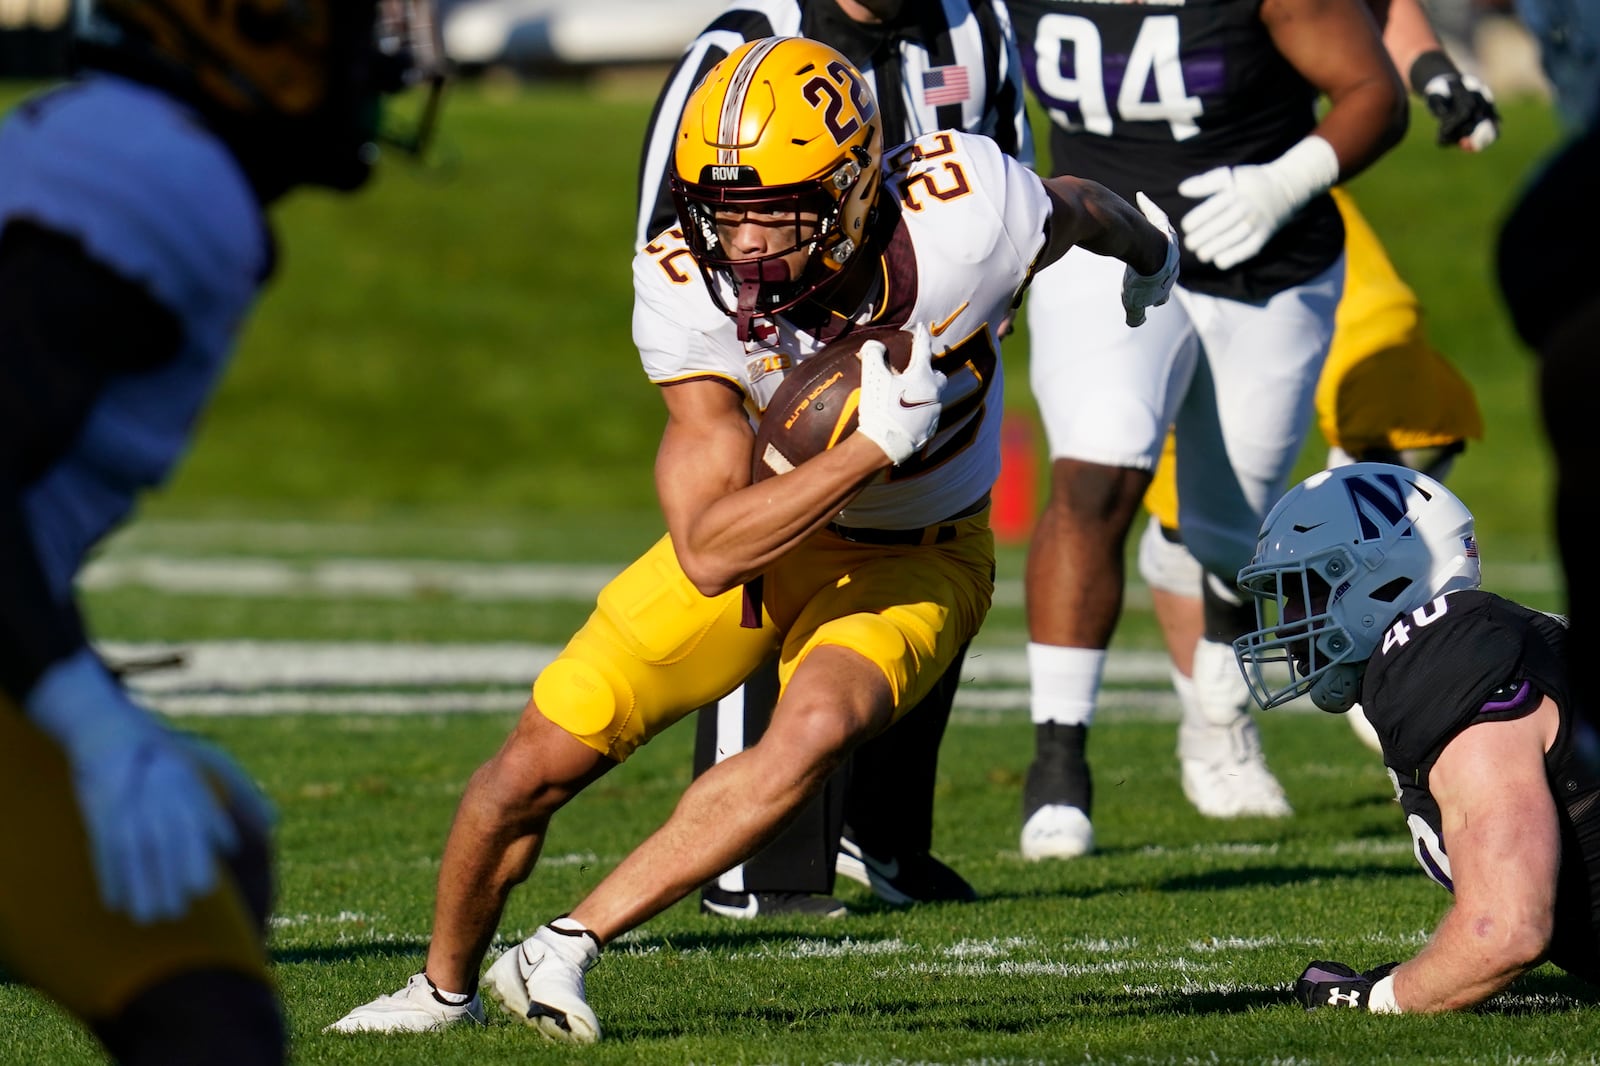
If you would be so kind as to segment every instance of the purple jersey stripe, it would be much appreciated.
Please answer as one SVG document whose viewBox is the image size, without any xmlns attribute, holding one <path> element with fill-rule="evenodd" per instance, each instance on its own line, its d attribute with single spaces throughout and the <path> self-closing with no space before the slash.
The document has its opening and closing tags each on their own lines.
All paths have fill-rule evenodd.
<svg viewBox="0 0 1600 1066">
<path fill-rule="evenodd" d="M 1531 682 L 1525 679 L 1515 694 L 1509 700 L 1486 702 L 1479 713 L 1492 713 L 1515 708 L 1522 705 L 1528 698 L 1531 690 Z"/>
</svg>

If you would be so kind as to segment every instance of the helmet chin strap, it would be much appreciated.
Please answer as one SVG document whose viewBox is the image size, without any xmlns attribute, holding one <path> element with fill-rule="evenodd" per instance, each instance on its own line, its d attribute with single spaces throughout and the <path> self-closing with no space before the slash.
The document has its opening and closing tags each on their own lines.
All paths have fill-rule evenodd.
<svg viewBox="0 0 1600 1066">
<path fill-rule="evenodd" d="M 734 263 L 731 270 L 737 284 L 737 304 L 735 316 L 738 339 L 743 342 L 750 340 L 752 321 L 763 311 L 757 304 L 765 285 L 786 283 L 790 280 L 788 266 L 778 258 Z"/>
</svg>

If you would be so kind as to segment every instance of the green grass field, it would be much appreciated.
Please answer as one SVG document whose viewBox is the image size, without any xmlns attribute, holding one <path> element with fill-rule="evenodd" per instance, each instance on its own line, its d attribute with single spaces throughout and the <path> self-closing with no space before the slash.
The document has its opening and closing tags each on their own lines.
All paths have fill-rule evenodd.
<svg viewBox="0 0 1600 1066">
<path fill-rule="evenodd" d="M 1307 1015 L 1288 1000 L 1290 982 L 1313 957 L 1368 966 L 1414 953 L 1448 901 L 1419 871 L 1381 766 L 1337 718 L 1295 711 L 1261 716 L 1266 749 L 1298 813 L 1289 821 L 1208 822 L 1193 813 L 1178 790 L 1173 714 L 1145 596 L 1135 588 L 1115 650 L 1132 669 L 1113 678 L 1093 747 L 1100 853 L 1069 865 L 1029 865 L 1017 853 L 1020 789 L 1032 746 L 1014 661 L 1023 641 L 1019 547 L 1002 551 L 998 603 L 976 648 L 941 760 L 935 849 L 976 884 L 978 904 L 894 911 L 843 881 L 850 918 L 733 923 L 678 905 L 612 948 L 589 982 L 608 1040 L 593 1049 L 553 1049 L 491 1009 L 489 1028 L 402 1039 L 326 1037 L 319 1029 L 355 1004 L 399 986 L 421 963 L 442 836 L 467 775 L 504 737 L 532 671 L 460 666 L 562 641 L 587 613 L 592 585 L 659 534 L 649 470 L 662 412 L 628 342 L 634 166 L 653 84 L 509 92 L 473 87 L 449 101 L 441 163 L 424 172 L 391 165 L 360 199 L 300 193 L 278 211 L 283 264 L 183 470 L 85 576 L 89 614 L 101 639 L 295 660 L 299 675 L 249 674 L 235 658 L 210 681 L 172 692 L 149 674 L 149 699 L 236 753 L 280 806 L 278 911 L 271 945 L 300 1063 L 910 1064 L 915 1063 L 1593 1063 L 1600 1038 L 1599 993 L 1544 968 L 1480 1011 L 1448 1018 Z M 1547 531 L 1548 469 L 1530 391 L 1533 363 L 1514 343 L 1492 286 L 1492 234 L 1518 186 L 1555 136 L 1543 107 L 1511 101 L 1503 143 L 1474 160 L 1434 148 L 1425 113 L 1394 156 L 1354 184 L 1362 204 L 1427 308 L 1434 337 L 1476 384 L 1489 427 L 1451 482 L 1478 514 L 1488 583 L 1543 608 L 1561 604 Z M 574 803 L 556 825 L 539 870 L 514 899 L 501 934 L 515 939 L 571 905 L 666 815 L 689 776 L 690 734 L 673 730 Z M 98 1062 L 93 1042 L 29 990 L 0 981 L 0 1064 Z M 1014 366 L 1011 408 L 1029 414 L 1025 371 Z M 328 651 L 327 675 L 304 671 L 304 644 Z M 407 670 L 435 654 L 444 674 Z M 416 713 L 352 713 L 358 705 Z"/>
</svg>

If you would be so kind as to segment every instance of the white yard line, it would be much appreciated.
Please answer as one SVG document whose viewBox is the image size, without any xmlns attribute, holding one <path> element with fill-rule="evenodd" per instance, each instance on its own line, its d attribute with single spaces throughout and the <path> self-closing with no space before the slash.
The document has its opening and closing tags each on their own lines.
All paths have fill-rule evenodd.
<svg viewBox="0 0 1600 1066">
<path fill-rule="evenodd" d="M 137 555 L 99 558 L 84 569 L 80 584 L 90 590 L 138 587 L 172 595 L 215 595 L 286 598 L 409 598 L 441 595 L 470 600 L 514 602 L 529 601 L 590 601 L 619 570 L 620 566 L 476 563 L 417 560 L 344 559 L 299 561 L 259 557 L 215 556 L 192 557 Z"/>
<path fill-rule="evenodd" d="M 514 643 L 470 644 L 351 642 L 297 642 L 231 640 L 166 643 L 106 642 L 100 647 L 113 662 L 139 662 L 173 656 L 181 660 L 177 665 L 134 674 L 132 680 L 139 689 L 150 692 L 193 691 L 219 686 L 234 690 L 270 686 L 375 686 L 527 683 L 558 654 L 558 646 Z M 966 658 L 961 677 L 966 685 L 1025 685 L 1029 679 L 1024 652 L 977 647 Z M 1170 677 L 1164 653 L 1141 651 L 1113 651 L 1106 666 L 1105 679 L 1113 683 L 1167 683 Z"/>
<path fill-rule="evenodd" d="M 289 559 L 248 555 L 191 555 L 120 551 L 107 553 L 86 567 L 80 581 L 87 590 L 143 588 L 169 595 L 201 595 L 285 598 L 354 598 L 387 599 L 447 596 L 466 600 L 511 602 L 590 601 L 623 564 L 583 564 L 475 562 L 418 559 Z M 1559 587 L 1553 565 L 1503 564 L 1493 571 L 1495 587 L 1513 593 L 1547 593 Z M 1000 579 L 995 586 L 994 602 L 997 607 L 1020 607 L 1024 601 L 1021 580 Z M 1128 609 L 1149 610 L 1149 590 L 1136 579 L 1130 579 L 1125 605 Z"/>
<path fill-rule="evenodd" d="M 462 644 L 226 640 L 173 643 L 105 642 L 100 648 L 112 664 L 163 664 L 130 672 L 127 683 L 152 707 L 173 715 L 356 714 L 415 714 L 515 711 L 523 706 L 533 678 L 558 654 L 558 646 L 508 643 Z M 978 647 L 967 657 L 955 713 L 969 725 L 1007 722 L 1029 707 L 1027 663 L 1021 651 Z M 1158 652 L 1112 651 L 1104 674 L 1110 686 L 1101 692 L 1100 711 L 1131 717 L 1176 718 L 1178 707 L 1169 685 L 1167 658 Z"/>
</svg>

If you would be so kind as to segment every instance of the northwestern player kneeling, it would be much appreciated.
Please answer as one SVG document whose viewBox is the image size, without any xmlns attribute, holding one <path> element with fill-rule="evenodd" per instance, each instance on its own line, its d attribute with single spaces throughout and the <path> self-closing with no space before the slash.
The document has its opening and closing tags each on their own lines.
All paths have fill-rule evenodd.
<svg viewBox="0 0 1600 1066">
<path fill-rule="evenodd" d="M 1448 1011 L 1480 1003 L 1544 960 L 1591 982 L 1600 976 L 1600 781 L 1578 756 L 1587 729 L 1574 714 L 1565 664 L 1566 621 L 1482 590 L 1472 514 L 1448 489 L 1422 473 L 1387 464 L 1361 463 L 1318 473 L 1290 491 L 1267 515 L 1253 560 L 1238 576 L 1257 604 L 1257 629 L 1236 641 L 1236 655 L 1263 709 L 1306 693 L 1323 709 L 1340 714 L 1359 701 L 1376 731 L 1422 867 L 1455 898 L 1424 950 L 1408 961 L 1361 972 L 1339 963 L 1313 961 L 1300 976 L 1295 992 L 1306 1007 L 1341 1006 L 1387 1013 Z"/>
</svg>

